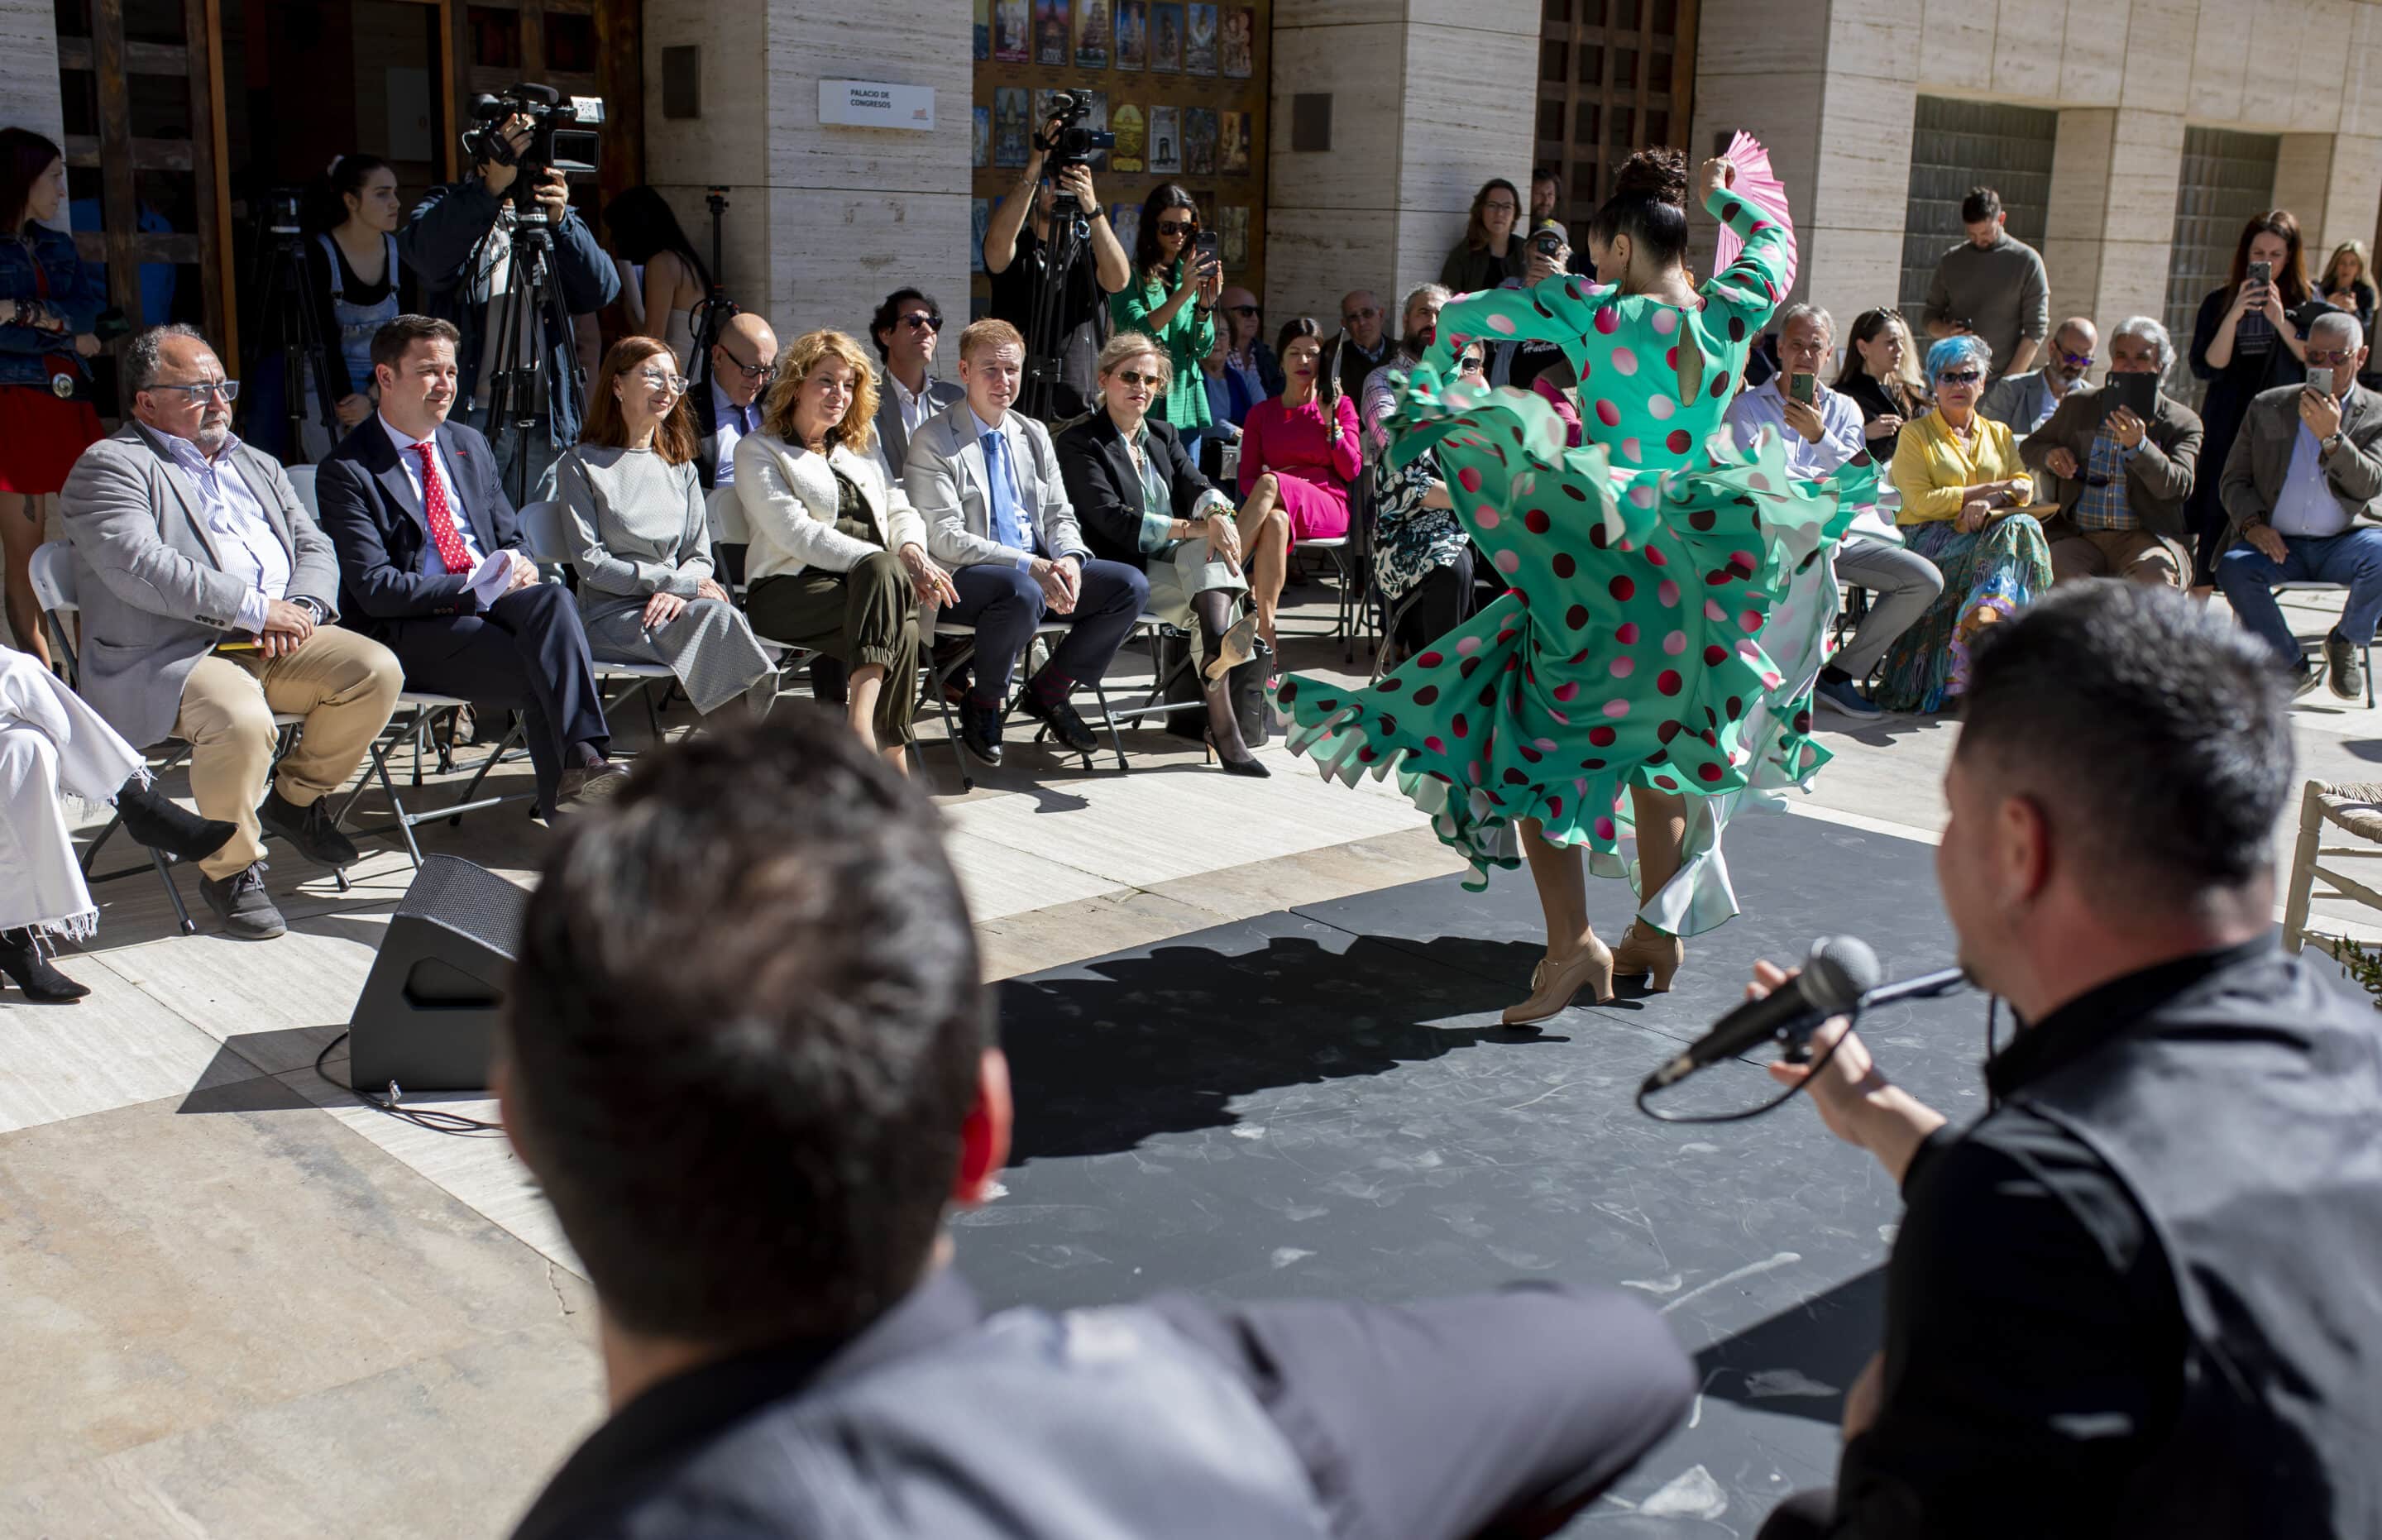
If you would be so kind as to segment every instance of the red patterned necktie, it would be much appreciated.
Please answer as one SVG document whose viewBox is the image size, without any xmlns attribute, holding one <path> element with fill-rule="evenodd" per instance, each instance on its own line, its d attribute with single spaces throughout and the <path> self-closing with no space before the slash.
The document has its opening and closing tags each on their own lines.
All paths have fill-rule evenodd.
<svg viewBox="0 0 2382 1540">
<path fill-rule="evenodd" d="M 420 441 L 411 446 L 421 457 L 425 514 L 434 542 L 448 574 L 469 574 L 474 566 L 459 532 L 445 488 L 437 472 L 431 441 Z"/>
</svg>

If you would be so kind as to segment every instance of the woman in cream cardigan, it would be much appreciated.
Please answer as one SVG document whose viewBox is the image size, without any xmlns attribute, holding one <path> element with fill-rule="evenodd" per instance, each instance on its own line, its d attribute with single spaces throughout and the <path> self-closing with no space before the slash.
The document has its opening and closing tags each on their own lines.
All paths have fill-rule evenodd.
<svg viewBox="0 0 2382 1540">
<path fill-rule="evenodd" d="M 877 394 L 870 361 L 853 339 L 831 329 L 798 337 L 780 353 L 760 430 L 735 446 L 735 487 L 750 530 L 747 614 L 756 634 L 841 659 L 849 666 L 848 719 L 862 739 L 904 770 L 911 740 L 920 644 L 919 604 L 953 604 L 958 599 L 948 574 L 927 555 L 926 524 L 873 452 Z"/>
</svg>

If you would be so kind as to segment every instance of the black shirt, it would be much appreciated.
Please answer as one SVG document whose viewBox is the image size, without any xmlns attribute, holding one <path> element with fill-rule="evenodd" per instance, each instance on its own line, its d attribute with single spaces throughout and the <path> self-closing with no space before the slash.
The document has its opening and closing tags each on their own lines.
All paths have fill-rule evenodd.
<svg viewBox="0 0 2382 1540">
<path fill-rule="evenodd" d="M 2113 1528 L 2130 1474 L 2169 1433 L 2180 1399 L 2189 1337 L 2169 1267 L 2150 1222 L 2127 1187 L 2081 1139 L 2026 1107 L 2001 1106 L 1964 1133 L 1940 1129 L 1921 1147 L 1903 1180 L 1907 1208 L 1888 1268 L 1884 1399 L 1878 1419 L 1843 1452 L 1834 1535 L 1858 1537 L 2097 1535 Z M 2088 992 L 2024 1031 L 1985 1067 L 1990 1092 L 2004 1099 L 2092 1053 L 2208 974 L 2271 953 L 2270 938 L 2160 964 Z"/>
<path fill-rule="evenodd" d="M 1030 222 L 1019 229 L 1013 254 L 1006 267 L 989 276 L 989 315 L 1015 326 L 1031 342 L 1034 308 L 1048 263 L 1048 244 L 1035 233 Z M 1060 304 L 1058 332 L 1061 336 L 1093 319 L 1102 306 L 1089 240 L 1081 243 L 1067 279 Z"/>
<path fill-rule="evenodd" d="M 1683 1415 L 1694 1386 L 1683 1353 L 1641 1304 L 1615 1294 L 1525 1286 L 1495 1294 L 1394 1306 L 1301 1300 L 1224 1306 L 1179 1295 L 1149 1301 L 1170 1324 L 1244 1381 L 1305 1466 L 1335 1535 L 1381 1540 L 1547 1534 L 1620 1475 Z M 982 1317 L 972 1290 L 945 1267 L 848 1342 L 792 1344 L 698 1367 L 650 1387 L 615 1413 L 564 1463 L 515 1531 L 514 1540 L 603 1540 L 652 1532 L 657 1497 L 669 1512 L 703 1512 L 703 1540 L 759 1540 L 779 1535 L 767 1514 L 729 1514 L 672 1485 L 674 1476 L 736 1425 L 824 1377 L 843 1380 L 971 1332 Z"/>
</svg>

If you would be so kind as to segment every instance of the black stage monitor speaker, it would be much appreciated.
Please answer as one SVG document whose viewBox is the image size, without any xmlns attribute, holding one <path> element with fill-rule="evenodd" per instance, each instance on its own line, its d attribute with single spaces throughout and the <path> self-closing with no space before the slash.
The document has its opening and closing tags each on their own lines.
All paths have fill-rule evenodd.
<svg viewBox="0 0 2382 1540">
<path fill-rule="evenodd" d="M 496 1028 L 509 969 L 516 954 L 528 893 L 499 876 L 457 856 L 427 856 L 392 919 L 350 1022 L 350 1083 L 362 1090 L 381 1091 L 393 1080 L 407 1091 L 480 1089 L 487 1086 Z"/>
</svg>

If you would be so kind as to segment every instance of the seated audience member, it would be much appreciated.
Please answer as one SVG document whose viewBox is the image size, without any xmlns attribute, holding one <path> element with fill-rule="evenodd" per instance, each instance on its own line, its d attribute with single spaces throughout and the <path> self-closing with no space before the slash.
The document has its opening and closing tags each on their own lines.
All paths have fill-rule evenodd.
<svg viewBox="0 0 2382 1540">
<path fill-rule="evenodd" d="M 1780 434 L 1790 473 L 1800 478 L 1821 480 L 1867 450 L 1870 439 L 1860 411 L 1848 393 L 1822 386 L 1818 376 L 1831 351 L 1834 321 L 1824 308 L 1799 302 L 1780 312 L 1776 346 L 1780 370 L 1758 388 L 1741 392 L 1731 404 L 1726 418 L 1741 443 L 1750 447 L 1763 427 Z M 1870 720 L 1881 710 L 1860 688 L 1894 641 L 1922 616 L 1943 590 L 1943 576 L 1931 561 L 1904 547 L 1900 536 L 1875 506 L 1862 509 L 1836 548 L 1833 565 L 1839 583 L 1872 590 L 1877 597 L 1859 628 L 1822 671 L 1814 688 L 1816 699 L 1851 718 Z M 1796 383 L 1808 377 L 1811 401 L 1796 400 Z"/>
<path fill-rule="evenodd" d="M 1270 772 L 1248 754 L 1228 691 L 1230 670 L 1249 656 L 1255 619 L 1234 624 L 1235 599 L 1248 589 L 1241 570 L 1241 541 L 1232 501 L 1199 474 L 1169 425 L 1147 416 L 1152 402 L 1163 399 L 1169 382 L 1165 357 L 1147 335 L 1128 332 L 1112 339 L 1101 351 L 1098 375 L 1103 404 L 1055 437 L 1054 447 L 1066 494 L 1095 556 L 1141 570 L 1149 583 L 1146 611 L 1181 629 L 1197 626 L 1210 745 L 1228 773 L 1264 778 Z"/>
<path fill-rule="evenodd" d="M 1349 531 L 1349 487 L 1361 465 L 1356 402 L 1335 391 L 1322 392 L 1320 326 L 1310 317 L 1298 317 L 1283 326 L 1277 340 L 1286 377 L 1282 392 L 1253 408 L 1245 425 L 1238 472 L 1244 504 L 1241 518 L 1260 635 L 1279 656 L 1276 615 L 1290 553 L 1296 539 L 1343 536 Z"/>
<path fill-rule="evenodd" d="M 2371 1132 L 2382 1120 L 2382 1051 L 2375 1012 L 2322 962 L 2278 950 L 2273 829 L 2296 796 L 2288 706 L 2254 643 L 2205 610 L 2154 585 L 2102 582 L 2061 588 L 1981 643 L 1945 788 L 1950 813 L 1934 865 L 1969 976 L 2011 1005 L 2019 1031 L 1983 1068 L 1985 1113 L 1961 1127 L 1887 1078 L 1885 1058 L 1836 1018 L 1810 1045 L 1825 1065 L 1774 1065 L 1838 1138 L 1868 1151 L 1906 1200 L 1886 1265 L 1881 1349 L 1848 1390 L 1836 1487 L 1791 1498 L 1761 1530 L 1761 1538 L 2061 1536 L 2099 1540 L 2370 1535 L 2382 1507 L 2382 1192 Z M 1775 987 L 1781 971 L 1758 964 L 1756 989 Z"/>
<path fill-rule="evenodd" d="M 195 861 L 216 850 L 239 832 L 228 820 L 198 819 L 148 788 L 141 752 L 113 731 L 94 709 L 28 653 L 0 647 L 0 853 L 6 854 L 8 881 L 0 886 L 0 968 L 31 1002 L 65 1004 L 90 992 L 55 968 L 43 953 L 62 939 L 85 939 L 94 932 L 98 918 L 59 799 L 65 794 L 92 805 L 115 801 L 128 832 L 141 843 Z"/>
<path fill-rule="evenodd" d="M 2315 674 L 2273 598 L 2269 585 L 2291 580 L 2339 584 L 2349 590 L 2339 622 L 2323 637 L 2327 684 L 2341 699 L 2359 698 L 2363 688 L 2359 648 L 2371 642 L 2382 612 L 2382 530 L 2370 522 L 2382 517 L 2382 406 L 2356 379 L 2370 352 L 2354 316 L 2333 310 L 2315 318 L 2305 340 L 2307 382 L 2264 391 L 2253 400 L 2222 474 L 2222 497 L 2235 542 L 2217 563 L 2218 583 L 2242 622 L 2268 643 L 2302 694 L 2314 685 Z"/>
<path fill-rule="evenodd" d="M 1472 613 L 1475 561 L 1468 534 L 1454 511 L 1453 499 L 1433 450 L 1427 450 L 1403 467 L 1392 468 L 1385 460 L 1375 465 L 1373 569 L 1375 579 L 1396 621 L 1390 639 L 1393 661 L 1402 662 L 1433 640 L 1451 632 Z M 1484 345 L 1478 340 L 1467 342 L 1456 360 L 1455 374 L 1477 384 L 1483 365 Z"/>
<path fill-rule="evenodd" d="M 2098 342 L 2097 329 L 2086 316 L 2070 316 L 2052 333 L 2047 358 L 2041 367 L 2020 374 L 2007 374 L 1995 382 L 1981 400 L 1978 410 L 1983 416 L 2004 424 L 2021 438 L 2041 427 L 2074 391 L 2083 385 L 2093 363 Z"/>
<path fill-rule="evenodd" d="M 763 400 L 773 376 L 779 341 L 766 320 L 752 313 L 740 313 L 724 323 L 711 352 L 709 378 L 691 393 L 697 435 L 695 463 L 705 491 L 734 485 L 734 449 L 741 437 L 759 430 Z"/>
<path fill-rule="evenodd" d="M 1394 340 L 1389 333 L 1383 308 L 1372 290 L 1359 289 L 1344 295 L 1340 301 L 1341 336 L 1336 357 L 1340 381 L 1340 394 L 1360 400 L 1365 382 L 1373 371 L 1389 363 L 1394 354 Z"/>
<path fill-rule="evenodd" d="M 713 574 L 706 512 L 693 460 L 695 439 L 673 352 L 661 339 L 631 335 L 614 345 L 591 385 L 581 441 L 558 461 L 558 482 L 582 622 L 591 649 L 610 660 L 667 663 L 697 712 L 706 715 L 741 697 L 763 712 L 776 697 L 777 670 Z"/>
<path fill-rule="evenodd" d="M 1452 295 L 1443 285 L 1428 282 L 1408 292 L 1402 307 L 1402 333 L 1391 359 L 1367 376 L 1359 396 L 1364 457 L 1369 463 L 1378 461 L 1388 446 L 1387 420 L 1395 403 L 1394 379 L 1418 361 L 1435 339 L 1440 311 Z"/>
<path fill-rule="evenodd" d="M 2186 511 L 2204 437 L 2199 417 L 2159 388 L 2148 422 L 2115 400 L 2119 376 L 2148 375 L 2163 381 L 2175 355 L 2168 331 L 2152 316 L 2125 319 L 2110 338 L 2109 381 L 2097 390 L 2084 387 L 2069 394 L 2049 420 L 2020 445 L 2027 466 L 2056 478 L 2061 511 L 2044 524 L 2056 584 L 2083 577 L 2115 576 L 2180 586 L 2192 565 Z M 2056 336 L 2054 367 L 2068 344 Z"/>
<path fill-rule="evenodd" d="M 325 798 L 357 768 L 392 713 L 402 681 L 398 660 L 379 643 L 332 624 L 342 613 L 333 546 L 304 511 L 279 463 L 242 444 L 229 427 L 235 383 L 199 331 L 178 324 L 144 331 L 128 345 L 122 372 L 133 419 L 82 454 L 62 494 L 61 513 L 73 550 L 85 640 L 79 687 L 92 708 L 127 741 L 143 746 L 175 736 L 190 743 L 190 791 L 203 817 L 232 823 L 237 832 L 198 861 L 203 898 L 234 935 L 266 940 L 287 929 L 264 888 L 262 830 L 288 839 L 308 860 L 340 868 L 359 858 L 355 845 L 336 828 Z M 292 750 L 276 765 L 276 711 L 304 718 Z"/>
<path fill-rule="evenodd" d="M 1037 627 L 1053 616 L 1069 628 L 1046 664 L 1026 684 L 1019 703 L 1071 750 L 1088 755 L 1098 744 L 1067 698 L 1077 683 L 1100 678 L 1148 600 L 1148 579 L 1133 565 L 1096 558 L 1079 532 L 1047 427 L 1009 410 L 1018 394 L 1024 364 L 1024 340 L 1006 321 L 975 322 L 961 334 L 958 369 L 967 398 L 930 421 L 914 438 L 903 478 L 910 499 L 928 524 L 930 551 L 952 568 L 950 582 L 958 594 L 946 618 L 976 628 L 973 682 L 962 702 L 962 745 L 981 763 L 997 766 L 1011 676 Z"/>
<path fill-rule="evenodd" d="M 957 602 L 949 577 L 928 554 L 928 530 L 898 481 L 889 481 L 874 451 L 875 383 L 866 355 L 853 338 L 821 329 L 795 339 L 779 358 L 761 430 L 739 442 L 736 490 L 749 526 L 747 612 L 757 634 L 838 659 L 849 671 L 844 705 L 849 726 L 871 750 L 903 768 L 913 732 L 921 639 L 918 604 Z"/>
<path fill-rule="evenodd" d="M 1283 375 L 1278 356 L 1261 339 L 1262 312 L 1253 292 L 1236 286 L 1222 290 L 1218 309 L 1224 318 L 1211 359 L 1221 352 L 1221 368 L 1207 371 L 1204 382 L 1213 422 L 1240 429 L 1254 406 L 1282 390 Z"/>
<path fill-rule="evenodd" d="M 1903 425 L 1925 413 L 1932 406 L 1909 327 L 1897 311 L 1882 309 L 1864 312 L 1853 324 L 1845 363 L 1835 381 L 1835 388 L 1850 397 L 1864 417 L 1864 438 L 1873 458 L 1891 462 Z"/>
<path fill-rule="evenodd" d="M 882 365 L 878 381 L 878 405 L 875 421 L 878 449 L 890 475 L 897 480 L 902 474 L 908 437 L 927 421 L 964 396 L 963 388 L 954 382 L 932 378 L 931 371 L 944 319 L 938 302 L 919 290 L 904 288 L 886 297 L 872 320 L 870 334 Z"/>
<path fill-rule="evenodd" d="M 323 524 L 338 551 L 345 606 L 355 624 L 388 645 L 410 689 L 520 708 L 536 781 L 538 812 L 547 816 L 611 795 L 626 771 L 608 759 L 608 733 L 590 649 L 577 606 L 562 585 L 544 583 L 523 545 L 522 524 L 500 487 L 494 455 L 478 431 L 448 418 L 458 399 L 455 326 L 429 316 L 402 316 L 380 328 L 373 349 L 381 405 L 321 467 L 317 491 Z"/>
<path fill-rule="evenodd" d="M 1374 1535 L 1421 1540 L 1553 1534 L 1680 1422 L 1696 1386 L 1688 1360 L 1654 1312 L 1627 1293 L 1557 1283 L 1397 1306 L 1318 1299 L 1224 1304 L 1187 1295 L 1060 1313 L 1025 1306 L 987 1319 L 955 1265 L 945 1216 L 989 1200 L 1008 1157 L 1013 1103 L 965 906 L 929 802 L 813 712 L 783 712 L 657 750 L 618 807 L 565 833 L 530 899 L 495 1075 L 504 1124 L 594 1284 L 611 1416 L 555 1473 L 515 1532 L 515 1540 L 612 1535 L 783 1535 L 1294 1537 Z"/>
<path fill-rule="evenodd" d="M 1944 579 L 1945 591 L 1889 648 L 1873 698 L 1886 710 L 1933 713 L 1966 686 L 1970 647 L 1983 630 L 2008 618 L 2051 585 L 2051 569 L 2041 525 L 2025 511 L 2033 489 L 2009 429 L 1975 411 L 1990 362 L 1983 342 L 1965 332 L 1938 340 L 1927 352 L 1927 365 L 1935 401 L 1934 412 L 1902 426 L 1891 473 L 1901 500 L 1897 520 L 1909 549 L 1934 564 Z"/>
</svg>

